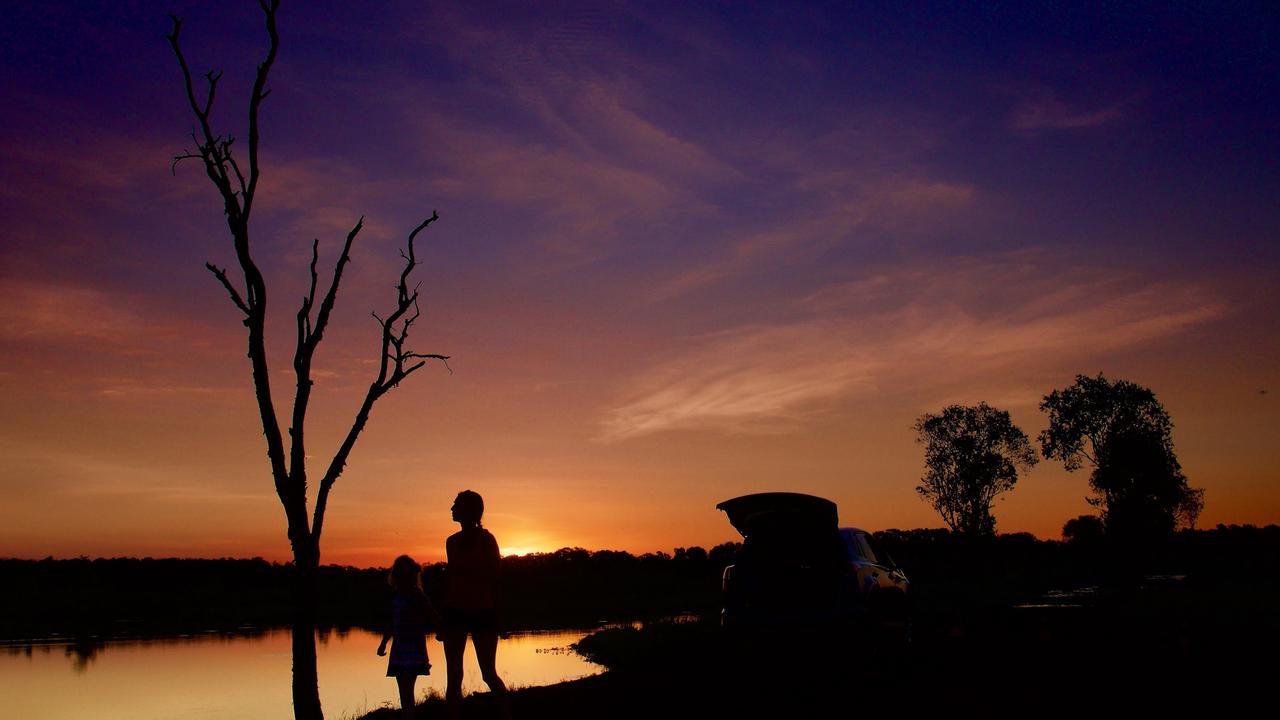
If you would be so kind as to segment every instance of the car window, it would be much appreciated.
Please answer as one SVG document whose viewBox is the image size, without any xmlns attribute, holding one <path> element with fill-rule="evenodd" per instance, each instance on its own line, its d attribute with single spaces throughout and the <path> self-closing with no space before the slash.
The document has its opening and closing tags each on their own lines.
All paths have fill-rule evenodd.
<svg viewBox="0 0 1280 720">
<path fill-rule="evenodd" d="M 857 533 L 856 537 L 861 553 L 866 559 L 873 563 L 880 564 L 875 553 L 870 546 L 869 539 L 865 534 Z"/>
<path fill-rule="evenodd" d="M 859 560 L 862 556 L 862 550 L 856 539 L 856 534 L 841 529 L 841 536 L 845 542 L 848 555 L 848 560 Z"/>
</svg>

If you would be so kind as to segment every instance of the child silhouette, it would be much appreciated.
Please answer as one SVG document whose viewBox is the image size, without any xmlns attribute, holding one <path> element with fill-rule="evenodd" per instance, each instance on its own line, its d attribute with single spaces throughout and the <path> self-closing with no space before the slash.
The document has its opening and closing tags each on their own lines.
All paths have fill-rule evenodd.
<svg viewBox="0 0 1280 720">
<path fill-rule="evenodd" d="M 436 624 L 438 617 L 422 587 L 422 567 L 408 555 L 400 555 L 393 563 L 388 580 L 393 590 L 390 622 L 376 651 L 379 656 L 386 656 L 388 643 L 392 643 L 386 675 L 396 679 L 400 697 L 403 718 L 409 720 L 413 717 L 414 687 L 418 675 L 430 675 L 430 666 L 426 650 L 426 636 L 430 625 Z"/>
</svg>

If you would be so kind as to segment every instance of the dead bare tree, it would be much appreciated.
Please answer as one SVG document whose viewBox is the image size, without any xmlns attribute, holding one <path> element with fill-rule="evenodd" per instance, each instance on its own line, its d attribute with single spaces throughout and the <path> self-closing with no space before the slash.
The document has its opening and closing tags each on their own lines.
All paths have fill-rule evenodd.
<svg viewBox="0 0 1280 720">
<path fill-rule="evenodd" d="M 266 85 L 280 45 L 276 17 L 280 0 L 259 0 L 269 41 L 266 57 L 257 67 L 248 107 L 247 160 L 238 159 L 233 152 L 234 136 L 215 133 L 210 119 L 221 74 L 212 70 L 203 76 L 207 87 L 201 98 L 179 42 L 183 19 L 171 15 L 172 31 L 167 37 L 182 72 L 187 99 L 198 126 L 192 132 L 195 149 L 174 156 L 174 167 L 184 159 L 199 160 L 222 200 L 238 263 L 243 275 L 243 294 L 225 269 L 208 262 L 207 269 L 217 278 L 242 316 L 248 337 L 248 355 L 275 488 L 285 513 L 296 573 L 292 636 L 294 709 L 297 720 L 322 719 L 317 683 L 315 634 L 320 543 L 328 497 L 377 401 L 431 359 L 447 362 L 448 355 L 414 353 L 407 345 L 409 334 L 420 315 L 418 286 L 410 287 L 409 276 L 418 264 L 414 243 L 420 232 L 439 218 L 435 211 L 408 234 L 394 309 L 384 317 L 373 314 L 381 326 L 380 364 L 348 431 L 320 479 L 313 510 L 308 511 L 308 482 L 304 427 L 313 384 L 311 373 L 313 359 L 326 331 L 354 240 L 363 227 L 363 217 L 349 230 L 328 286 L 317 306 L 319 243 L 313 240 L 310 268 L 310 289 L 296 314 L 296 346 L 292 363 L 296 379 L 287 451 L 273 402 L 265 340 L 267 309 L 267 284 L 251 253 L 250 219 L 260 182 L 260 109 L 270 92 Z"/>
</svg>

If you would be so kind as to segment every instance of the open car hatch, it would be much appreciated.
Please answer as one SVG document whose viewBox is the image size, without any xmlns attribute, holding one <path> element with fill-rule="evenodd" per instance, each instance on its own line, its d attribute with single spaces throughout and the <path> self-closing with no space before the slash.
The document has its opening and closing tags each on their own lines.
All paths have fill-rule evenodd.
<svg viewBox="0 0 1280 720">
<path fill-rule="evenodd" d="M 834 532 L 838 525 L 837 505 L 830 500 L 806 494 L 785 492 L 772 492 L 746 495 L 720 502 L 716 507 L 726 513 L 732 526 L 745 538 L 757 533 L 787 529 L 811 532 L 829 529 Z"/>
</svg>

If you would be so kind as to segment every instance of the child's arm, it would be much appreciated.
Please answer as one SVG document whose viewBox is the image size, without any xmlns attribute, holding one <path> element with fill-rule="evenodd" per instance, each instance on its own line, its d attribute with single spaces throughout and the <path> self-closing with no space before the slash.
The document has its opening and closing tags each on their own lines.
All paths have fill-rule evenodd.
<svg viewBox="0 0 1280 720">
<path fill-rule="evenodd" d="M 391 641 L 395 624 L 394 609 L 392 614 L 385 619 L 386 623 L 377 652 L 378 657 L 386 655 L 388 643 Z"/>
</svg>

